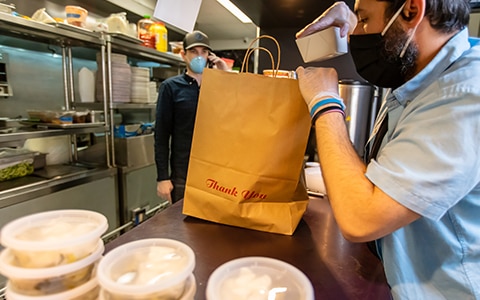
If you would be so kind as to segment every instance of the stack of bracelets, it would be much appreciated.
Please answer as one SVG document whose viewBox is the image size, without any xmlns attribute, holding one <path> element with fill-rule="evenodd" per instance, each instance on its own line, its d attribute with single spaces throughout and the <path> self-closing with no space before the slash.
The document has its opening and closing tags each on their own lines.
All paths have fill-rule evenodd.
<svg viewBox="0 0 480 300">
<path fill-rule="evenodd" d="M 342 114 L 345 119 L 345 106 L 342 99 L 338 94 L 326 93 L 323 92 L 318 94 L 309 102 L 308 107 L 310 114 L 312 118 L 312 124 L 314 125 L 317 119 L 322 115 L 332 112 L 338 112 Z"/>
</svg>

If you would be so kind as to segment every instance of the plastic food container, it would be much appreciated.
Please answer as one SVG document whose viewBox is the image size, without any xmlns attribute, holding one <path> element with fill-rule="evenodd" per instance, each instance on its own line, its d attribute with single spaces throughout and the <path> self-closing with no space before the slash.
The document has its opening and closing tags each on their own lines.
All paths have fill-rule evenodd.
<svg viewBox="0 0 480 300">
<path fill-rule="evenodd" d="M 34 172 L 34 159 L 37 152 L 33 152 L 29 150 L 24 149 L 0 148 L 0 182 L 29 175 Z"/>
<path fill-rule="evenodd" d="M 230 261 L 218 267 L 212 274 L 207 282 L 206 297 L 209 300 L 259 300 L 282 299 L 309 300 L 314 300 L 314 295 L 313 288 L 311 283 L 304 273 L 293 266 L 285 262 L 276 259 L 264 257 L 245 257 Z"/>
<path fill-rule="evenodd" d="M 295 79 L 296 78 L 296 74 L 295 71 L 282 70 L 278 70 L 267 69 L 263 70 L 263 75 L 270 77 L 281 78 L 291 78 Z"/>
<path fill-rule="evenodd" d="M 180 299 L 185 292 L 189 278 L 193 271 L 195 264 L 195 257 L 191 248 L 182 242 L 169 239 L 144 239 L 125 244 L 107 253 L 98 265 L 97 276 L 102 290 L 101 294 L 103 299 L 128 300 L 173 299 Z"/>
<path fill-rule="evenodd" d="M 8 300 L 13 300 L 74 300 L 97 300 L 99 293 L 99 288 L 97 279 L 94 277 L 87 282 L 79 286 L 64 292 L 43 296 L 29 296 L 20 294 L 13 291 L 11 286 L 8 282 L 5 294 Z"/>
<path fill-rule="evenodd" d="M 65 6 L 66 19 L 68 24 L 80 27 L 85 27 L 88 14 L 87 10 L 79 6 L 74 6 L 68 5 L 70 6 Z"/>
<path fill-rule="evenodd" d="M 0 272 L 9 279 L 9 290 L 13 293 L 26 296 L 44 296 L 64 292 L 80 286 L 91 280 L 95 276 L 94 268 L 101 257 L 104 250 L 104 246 L 102 240 L 98 240 L 96 250 L 88 256 L 82 259 L 67 265 L 61 265 L 49 268 L 23 268 L 15 266 L 15 258 L 11 250 L 7 248 L 0 255 Z"/>
<path fill-rule="evenodd" d="M 322 194 L 326 194 L 326 189 L 323 178 L 321 170 L 319 165 L 315 166 L 308 166 L 304 169 L 305 175 L 306 185 L 308 189 L 309 190 L 313 192 Z"/>
<path fill-rule="evenodd" d="M 106 217 L 99 213 L 86 210 L 54 210 L 25 216 L 10 222 L 3 227 L 0 233 L 0 238 L 1 244 L 10 250 L 14 258 L 14 265 L 23 268 L 46 268 L 73 263 L 91 254 L 96 248 L 101 235 L 107 230 L 108 224 Z"/>
</svg>

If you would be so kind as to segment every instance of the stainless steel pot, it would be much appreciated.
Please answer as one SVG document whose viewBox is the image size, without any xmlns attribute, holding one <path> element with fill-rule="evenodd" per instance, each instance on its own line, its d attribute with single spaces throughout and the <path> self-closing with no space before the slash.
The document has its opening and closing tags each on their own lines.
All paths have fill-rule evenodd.
<svg viewBox="0 0 480 300">
<path fill-rule="evenodd" d="M 346 122 L 350 138 L 358 154 L 363 158 L 364 152 L 364 147 L 372 130 L 373 122 L 378 111 L 379 100 L 375 93 L 375 87 L 367 83 L 363 83 L 359 81 L 346 79 L 339 80 L 339 92 L 345 103 L 346 107 Z"/>
</svg>

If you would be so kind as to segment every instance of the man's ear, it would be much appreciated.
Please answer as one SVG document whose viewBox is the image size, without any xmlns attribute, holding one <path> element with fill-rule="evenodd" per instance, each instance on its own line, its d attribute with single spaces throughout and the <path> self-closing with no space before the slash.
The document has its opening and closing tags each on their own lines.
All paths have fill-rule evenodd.
<svg viewBox="0 0 480 300">
<path fill-rule="evenodd" d="M 407 0 L 405 5 L 401 14 L 403 19 L 403 20 L 407 22 L 409 27 L 415 27 L 422 21 L 425 14 L 425 12 L 426 0 Z"/>
</svg>

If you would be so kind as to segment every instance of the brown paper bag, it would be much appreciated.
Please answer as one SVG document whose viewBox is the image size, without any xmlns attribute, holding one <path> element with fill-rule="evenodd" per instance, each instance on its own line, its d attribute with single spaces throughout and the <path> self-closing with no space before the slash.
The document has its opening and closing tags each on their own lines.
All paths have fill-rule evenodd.
<svg viewBox="0 0 480 300">
<path fill-rule="evenodd" d="M 308 198 L 304 183 L 299 180 L 301 174 L 306 146 L 310 128 L 310 119 L 307 107 L 299 91 L 296 79 L 274 78 L 248 73 L 231 73 L 218 70 L 206 69 L 203 75 L 189 164 L 183 210 L 184 214 L 219 223 L 257 230 L 292 235 L 307 208 Z"/>
</svg>

